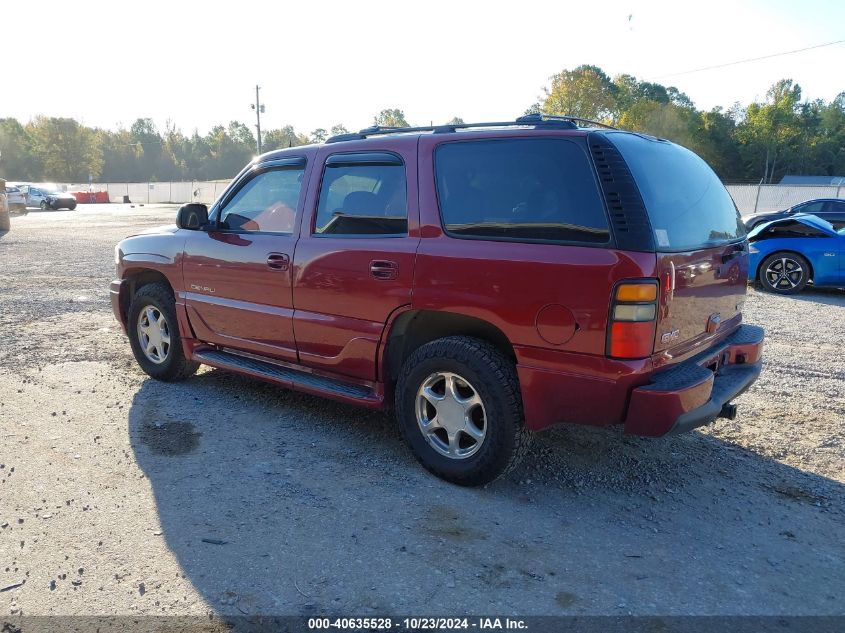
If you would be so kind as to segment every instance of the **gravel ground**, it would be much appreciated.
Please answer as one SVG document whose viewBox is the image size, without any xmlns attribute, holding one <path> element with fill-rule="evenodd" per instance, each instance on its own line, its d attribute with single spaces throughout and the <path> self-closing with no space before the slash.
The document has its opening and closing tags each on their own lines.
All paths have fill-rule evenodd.
<svg viewBox="0 0 845 633">
<path fill-rule="evenodd" d="M 845 329 L 845 293 L 812 291 L 790 299 L 750 292 L 745 319 L 767 327 L 766 365 L 760 381 L 741 399 L 738 420 L 674 438 L 652 441 L 622 436 L 618 429 L 560 428 L 538 435 L 532 452 L 518 472 L 483 489 L 460 489 L 427 475 L 404 448 L 388 416 L 286 391 L 209 368 L 178 386 L 153 382 L 138 369 L 107 303 L 115 243 L 126 234 L 172 221 L 174 207 L 82 206 L 74 212 L 33 213 L 12 219 L 12 231 L 0 237 L 0 562 L 0 614 L 362 614 L 838 614 L 845 614 L 845 534 L 842 503 L 845 498 L 845 376 L 839 339 Z"/>
</svg>

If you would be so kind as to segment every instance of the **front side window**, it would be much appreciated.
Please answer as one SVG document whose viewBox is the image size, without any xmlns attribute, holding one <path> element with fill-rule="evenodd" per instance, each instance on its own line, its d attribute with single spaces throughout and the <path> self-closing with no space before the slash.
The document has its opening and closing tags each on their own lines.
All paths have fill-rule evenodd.
<svg viewBox="0 0 845 633">
<path fill-rule="evenodd" d="M 577 144 L 565 139 L 509 139 L 503 140 L 450 142 L 439 145 L 435 155 L 435 167 L 438 195 L 444 228 L 451 236 L 519 241 L 542 241 L 605 244 L 610 241 L 609 226 L 597 185 L 587 155 Z"/>
<path fill-rule="evenodd" d="M 232 199 L 227 202 L 220 215 L 220 228 L 226 230 L 258 232 L 292 233 L 305 170 L 288 168 L 270 170 L 258 174 L 239 189 Z"/>
<path fill-rule="evenodd" d="M 407 201 L 405 168 L 403 164 L 380 165 L 356 164 L 327 165 L 322 183 L 314 231 L 314 235 L 403 235 L 407 233 Z"/>
</svg>

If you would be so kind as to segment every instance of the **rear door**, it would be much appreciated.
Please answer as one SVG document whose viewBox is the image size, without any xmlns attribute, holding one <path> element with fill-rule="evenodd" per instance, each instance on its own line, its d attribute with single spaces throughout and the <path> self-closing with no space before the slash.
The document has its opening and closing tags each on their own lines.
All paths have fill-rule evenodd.
<svg viewBox="0 0 845 633">
<path fill-rule="evenodd" d="M 304 222 L 294 258 L 294 329 L 301 364 L 363 380 L 376 380 L 376 354 L 382 331 L 390 315 L 398 308 L 411 302 L 415 255 L 419 240 L 416 171 L 416 138 L 407 138 L 383 148 L 369 141 L 363 151 L 341 151 L 330 145 L 320 150 L 315 167 L 314 186 L 309 194 L 310 221 Z"/>
<path fill-rule="evenodd" d="M 649 216 L 656 244 L 658 272 L 662 288 L 654 352 L 662 352 L 667 360 L 684 355 L 704 345 L 720 331 L 732 328 L 741 321 L 741 310 L 745 299 L 748 274 L 748 256 L 744 225 L 730 196 L 715 174 L 704 161 L 692 152 L 667 141 L 629 133 L 606 133 L 625 159 L 633 175 Z"/>
</svg>

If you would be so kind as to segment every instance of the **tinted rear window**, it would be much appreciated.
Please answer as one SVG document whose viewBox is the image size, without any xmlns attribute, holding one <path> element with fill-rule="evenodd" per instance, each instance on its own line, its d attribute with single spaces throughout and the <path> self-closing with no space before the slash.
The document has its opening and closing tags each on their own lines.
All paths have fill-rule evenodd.
<svg viewBox="0 0 845 633">
<path fill-rule="evenodd" d="M 632 172 L 650 217 L 658 251 L 680 251 L 715 246 L 743 238 L 747 232 L 730 195 L 710 167 L 694 153 L 673 143 L 655 140 L 629 133 L 608 133 L 607 136 L 621 152 Z"/>
<path fill-rule="evenodd" d="M 608 222 L 589 160 L 582 148 L 572 141 L 561 139 L 513 139 L 509 140 L 467 141 L 444 143 L 435 152 L 435 166 L 438 194 L 444 227 L 452 236 L 521 241 L 546 241 L 603 244 L 610 241 Z"/>
</svg>

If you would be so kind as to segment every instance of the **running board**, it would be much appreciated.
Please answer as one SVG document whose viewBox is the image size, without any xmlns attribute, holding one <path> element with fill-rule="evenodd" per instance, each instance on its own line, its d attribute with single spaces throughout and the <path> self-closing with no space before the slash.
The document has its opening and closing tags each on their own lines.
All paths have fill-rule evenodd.
<svg viewBox="0 0 845 633">
<path fill-rule="evenodd" d="M 251 357 L 216 349 L 194 350 L 193 359 L 198 362 L 219 368 L 252 375 L 276 383 L 281 382 L 286 383 L 293 389 L 310 392 L 346 400 L 352 400 L 371 406 L 380 404 L 382 400 L 373 389 L 366 386 L 326 377 Z"/>
</svg>

